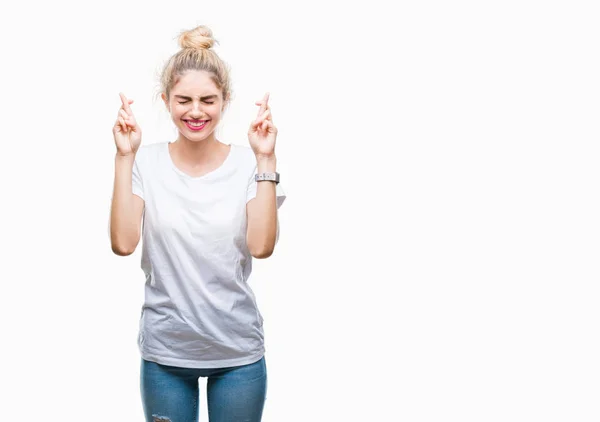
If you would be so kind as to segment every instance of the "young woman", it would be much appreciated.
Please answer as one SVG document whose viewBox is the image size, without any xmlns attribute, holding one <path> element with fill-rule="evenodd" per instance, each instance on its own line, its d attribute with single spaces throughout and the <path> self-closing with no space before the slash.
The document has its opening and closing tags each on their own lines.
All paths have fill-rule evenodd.
<svg viewBox="0 0 600 422">
<path fill-rule="evenodd" d="M 179 35 L 181 50 L 171 57 L 164 68 L 161 80 L 162 98 L 179 133 L 175 141 L 141 146 L 141 130 L 130 107 L 132 101 L 120 94 L 122 103 L 113 131 L 116 147 L 114 192 L 111 211 L 111 241 L 113 251 L 119 255 L 130 255 L 143 235 L 142 266 L 146 280 L 138 343 L 141 354 L 141 395 L 147 421 L 189 422 L 198 420 L 199 400 L 198 377 L 207 377 L 207 407 L 211 422 L 260 421 L 266 396 L 267 380 L 262 322 L 253 292 L 247 282 L 252 266 L 252 258 L 267 258 L 272 254 L 278 235 L 277 211 L 285 199 L 276 170 L 275 145 L 277 130 L 273 123 L 268 94 L 256 103 L 260 108 L 248 131 L 250 147 L 221 143 L 214 133 L 231 96 L 228 68 L 211 48 L 214 42 L 210 29 L 201 26 Z"/>
</svg>

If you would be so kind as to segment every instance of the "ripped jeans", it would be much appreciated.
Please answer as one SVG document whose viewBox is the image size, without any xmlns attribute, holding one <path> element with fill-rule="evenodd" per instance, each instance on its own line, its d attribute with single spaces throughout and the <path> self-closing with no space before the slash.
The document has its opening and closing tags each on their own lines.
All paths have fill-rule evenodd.
<svg viewBox="0 0 600 422">
<path fill-rule="evenodd" d="M 183 368 L 163 365 L 142 359 L 141 368 L 141 393 L 146 422 L 197 422 L 199 417 L 199 377 L 207 377 L 207 407 L 210 422 L 260 422 L 266 396 L 267 383 L 266 362 L 264 357 L 255 363 L 239 366 L 222 368 L 200 369 Z"/>
</svg>

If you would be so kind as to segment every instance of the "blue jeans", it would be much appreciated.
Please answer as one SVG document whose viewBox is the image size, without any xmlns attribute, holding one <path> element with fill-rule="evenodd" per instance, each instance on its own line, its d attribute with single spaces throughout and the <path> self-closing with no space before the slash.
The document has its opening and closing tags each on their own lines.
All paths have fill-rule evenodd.
<svg viewBox="0 0 600 422">
<path fill-rule="evenodd" d="M 207 407 L 210 422 L 260 422 L 266 397 L 267 381 L 266 362 L 264 357 L 257 362 L 246 365 L 222 368 L 200 369 L 183 368 L 163 365 L 142 359 L 141 368 L 141 393 L 146 422 L 197 422 L 199 417 L 199 377 L 207 377 Z"/>
</svg>

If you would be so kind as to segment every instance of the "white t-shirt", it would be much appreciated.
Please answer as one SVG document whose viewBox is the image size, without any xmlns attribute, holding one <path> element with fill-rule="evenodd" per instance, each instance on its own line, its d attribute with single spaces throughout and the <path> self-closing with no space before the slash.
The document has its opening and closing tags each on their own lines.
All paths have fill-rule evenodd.
<svg viewBox="0 0 600 422">
<path fill-rule="evenodd" d="M 256 196 L 256 157 L 250 148 L 233 144 L 225 161 L 219 168 L 200 177 L 192 177 L 179 170 L 173 163 L 166 142 L 142 146 L 137 152 L 133 172 L 133 192 L 145 201 L 143 221 L 142 254 L 141 266 L 146 276 L 145 297 L 140 323 L 138 343 L 142 358 L 166 365 L 193 368 L 213 368 L 244 365 L 256 362 L 264 355 L 263 319 L 257 307 L 254 294 L 247 282 L 252 266 L 252 258 L 246 245 L 246 203 Z M 283 203 L 285 196 L 281 186 L 276 185 L 277 207 Z"/>
</svg>

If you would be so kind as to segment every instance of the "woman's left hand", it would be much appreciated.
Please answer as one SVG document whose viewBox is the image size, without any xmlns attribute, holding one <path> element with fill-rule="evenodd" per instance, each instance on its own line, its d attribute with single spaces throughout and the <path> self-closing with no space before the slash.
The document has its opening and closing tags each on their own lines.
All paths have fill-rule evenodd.
<svg viewBox="0 0 600 422">
<path fill-rule="evenodd" d="M 248 137 L 250 145 L 256 156 L 259 157 L 268 158 L 274 156 L 275 143 L 277 134 L 277 128 L 273 125 L 271 110 L 268 104 L 269 97 L 269 93 L 266 93 L 262 100 L 256 102 L 255 104 L 260 106 L 257 117 L 251 124 L 248 133 Z"/>
</svg>

